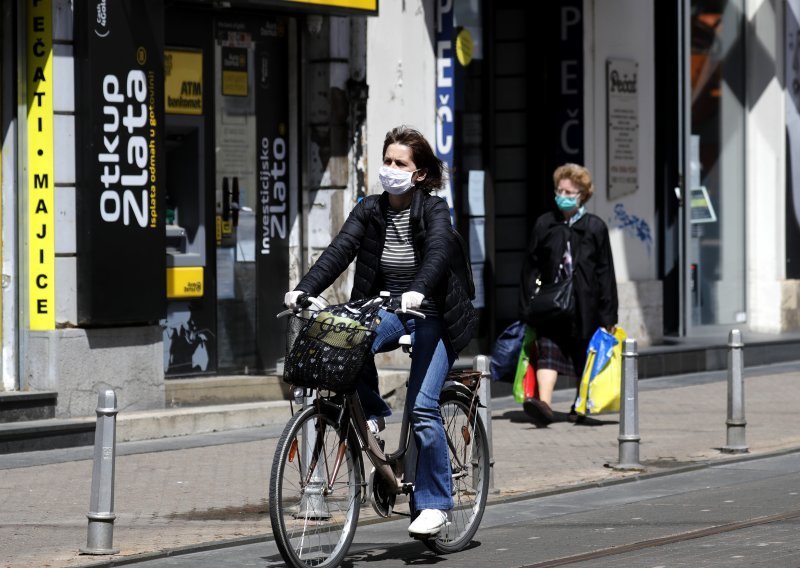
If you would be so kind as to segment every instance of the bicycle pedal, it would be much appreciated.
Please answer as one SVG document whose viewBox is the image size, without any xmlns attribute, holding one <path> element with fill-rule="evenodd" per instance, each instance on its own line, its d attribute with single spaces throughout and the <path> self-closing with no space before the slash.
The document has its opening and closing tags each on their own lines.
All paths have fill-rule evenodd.
<svg viewBox="0 0 800 568">
<path fill-rule="evenodd" d="M 423 534 L 409 533 L 409 535 L 413 540 L 424 541 L 431 539 L 434 539 L 439 537 L 442 531 L 446 529 L 451 523 L 448 521 L 445 525 L 440 528 L 436 533 L 430 534 Z"/>
</svg>

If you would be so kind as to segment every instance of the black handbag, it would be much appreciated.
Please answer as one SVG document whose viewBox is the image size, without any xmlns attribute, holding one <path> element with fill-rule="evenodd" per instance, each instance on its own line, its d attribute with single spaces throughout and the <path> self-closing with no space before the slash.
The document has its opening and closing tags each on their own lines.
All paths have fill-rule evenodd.
<svg viewBox="0 0 800 568">
<path fill-rule="evenodd" d="M 542 284 L 541 280 L 537 278 L 535 286 L 527 307 L 525 316 L 528 324 L 534 326 L 564 321 L 573 317 L 575 313 L 575 302 L 573 291 L 572 274 L 564 275 L 555 283 Z"/>
</svg>

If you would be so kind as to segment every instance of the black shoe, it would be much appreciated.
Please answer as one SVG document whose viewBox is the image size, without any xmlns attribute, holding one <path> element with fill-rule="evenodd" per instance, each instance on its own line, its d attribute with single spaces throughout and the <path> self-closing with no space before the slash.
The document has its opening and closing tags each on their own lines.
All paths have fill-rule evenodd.
<svg viewBox="0 0 800 568">
<path fill-rule="evenodd" d="M 523 404 L 523 410 L 532 420 L 538 427 L 545 427 L 553 422 L 553 412 L 548 404 L 538 399 L 526 399 Z"/>
<path fill-rule="evenodd" d="M 584 422 L 587 416 L 578 414 L 573 410 L 569 413 L 568 417 L 568 421 L 572 423 L 577 423 L 579 424 Z"/>
</svg>

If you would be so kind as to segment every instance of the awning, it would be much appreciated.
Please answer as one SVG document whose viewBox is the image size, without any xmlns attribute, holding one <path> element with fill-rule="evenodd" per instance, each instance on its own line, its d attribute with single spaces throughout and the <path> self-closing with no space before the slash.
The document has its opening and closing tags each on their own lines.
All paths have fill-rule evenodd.
<svg viewBox="0 0 800 568">
<path fill-rule="evenodd" d="M 305 12 L 337 14 L 370 15 L 378 15 L 378 0 L 230 0 L 224 3 L 230 6 L 246 6 L 261 7 L 272 6 L 278 8 L 301 10 Z"/>
<path fill-rule="evenodd" d="M 345 8 L 348 9 L 377 14 L 378 10 L 378 0 L 283 0 L 286 2 L 292 4 L 309 4 L 321 6 Z"/>
</svg>

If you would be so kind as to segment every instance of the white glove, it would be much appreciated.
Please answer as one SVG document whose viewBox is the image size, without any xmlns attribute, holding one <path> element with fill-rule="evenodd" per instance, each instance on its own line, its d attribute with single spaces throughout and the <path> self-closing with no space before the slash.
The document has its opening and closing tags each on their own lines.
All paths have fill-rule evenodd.
<svg viewBox="0 0 800 568">
<path fill-rule="evenodd" d="M 424 299 L 424 295 L 418 292 L 413 291 L 409 291 L 402 294 L 401 299 L 401 311 L 405 311 L 409 309 L 414 310 L 420 307 L 421 304 Z"/>
<path fill-rule="evenodd" d="M 286 293 L 284 299 L 284 305 L 289 309 L 295 309 L 297 306 L 297 301 L 301 295 L 305 294 L 305 292 L 299 290 L 295 290 Z"/>
</svg>

